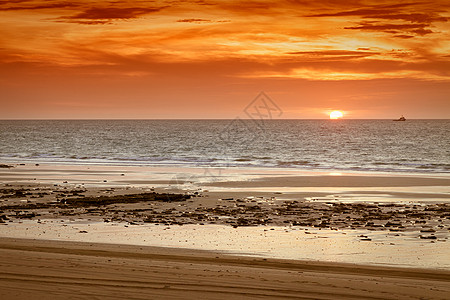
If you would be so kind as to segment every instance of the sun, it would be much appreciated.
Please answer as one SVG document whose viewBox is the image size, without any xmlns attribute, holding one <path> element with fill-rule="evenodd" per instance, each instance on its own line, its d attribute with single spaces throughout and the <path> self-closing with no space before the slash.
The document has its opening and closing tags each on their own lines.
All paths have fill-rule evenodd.
<svg viewBox="0 0 450 300">
<path fill-rule="evenodd" d="M 343 113 L 340 111 L 332 111 L 330 114 L 330 119 L 339 119 L 343 117 Z"/>
</svg>

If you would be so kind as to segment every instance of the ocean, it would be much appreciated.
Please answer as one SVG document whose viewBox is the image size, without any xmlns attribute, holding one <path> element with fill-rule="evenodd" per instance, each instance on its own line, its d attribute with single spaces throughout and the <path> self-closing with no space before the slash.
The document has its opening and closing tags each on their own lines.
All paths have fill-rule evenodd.
<svg viewBox="0 0 450 300">
<path fill-rule="evenodd" d="M 393 172 L 446 173 L 450 172 L 450 120 L 408 120 L 404 122 L 394 122 L 390 120 L 273 120 L 260 121 L 236 119 L 230 120 L 0 120 L 0 161 L 4 163 L 48 162 L 55 163 L 110 164 L 174 166 L 219 167 L 291 168 L 315 170 Z"/>
</svg>

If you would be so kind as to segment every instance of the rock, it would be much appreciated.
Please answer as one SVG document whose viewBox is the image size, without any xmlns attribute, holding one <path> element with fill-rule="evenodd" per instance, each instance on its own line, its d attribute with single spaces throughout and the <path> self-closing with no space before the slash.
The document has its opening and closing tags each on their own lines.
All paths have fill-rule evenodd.
<svg viewBox="0 0 450 300">
<path fill-rule="evenodd" d="M 433 229 L 431 228 L 428 228 L 420 230 L 420 232 L 427 233 L 432 233 L 437 232 Z"/>
<path fill-rule="evenodd" d="M 438 238 L 437 237 L 433 235 L 428 236 L 424 236 L 420 235 L 420 238 L 423 239 L 430 239 L 434 240 Z"/>
</svg>

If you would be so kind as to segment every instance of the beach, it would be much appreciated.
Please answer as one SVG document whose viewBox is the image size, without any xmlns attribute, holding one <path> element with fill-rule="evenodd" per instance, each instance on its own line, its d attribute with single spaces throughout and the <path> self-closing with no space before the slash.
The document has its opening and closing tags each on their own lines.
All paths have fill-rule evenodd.
<svg viewBox="0 0 450 300">
<path fill-rule="evenodd" d="M 0 300 L 45 299 L 380 299 L 450 299 L 450 42 L 450 1 L 213 1 L 72 1 L 17 0 L 0 2 L 0 170 Z"/>
<path fill-rule="evenodd" d="M 69 299 L 147 299 L 151 298 L 166 299 L 192 299 L 196 298 L 209 299 L 291 299 L 445 299 L 450 289 L 448 279 L 449 273 L 445 271 L 362 266 L 357 265 L 254 258 L 228 255 L 198 250 L 183 250 L 171 248 L 138 247 L 134 246 L 33 240 L 7 239 L 1 238 L 0 243 L 0 263 L 2 270 L 0 284 L 3 299 Z"/>
<path fill-rule="evenodd" d="M 442 300 L 450 290 L 450 252 L 447 245 L 450 226 L 449 179 L 446 174 L 388 174 L 317 172 L 271 169 L 221 169 L 39 164 L 13 164 L 0 171 L 1 206 L 0 243 L 3 277 L 0 281 L 8 299 L 19 299 L 32 294 L 43 298 L 50 292 L 53 298 L 63 298 L 71 293 L 83 299 L 95 293 L 99 298 L 124 297 L 140 299 L 151 297 L 164 298 L 179 298 L 189 292 L 189 298 L 312 298 L 317 299 L 380 298 L 407 299 L 421 296 Z M 84 294 L 76 294 L 81 284 Z"/>
</svg>

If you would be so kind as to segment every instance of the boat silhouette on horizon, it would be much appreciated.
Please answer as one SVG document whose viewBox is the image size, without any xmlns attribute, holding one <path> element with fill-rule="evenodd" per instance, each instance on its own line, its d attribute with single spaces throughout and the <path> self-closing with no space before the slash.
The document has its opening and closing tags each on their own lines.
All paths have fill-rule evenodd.
<svg viewBox="0 0 450 300">
<path fill-rule="evenodd" d="M 406 119 L 403 115 L 398 119 L 392 120 L 395 121 L 406 121 Z"/>
</svg>

